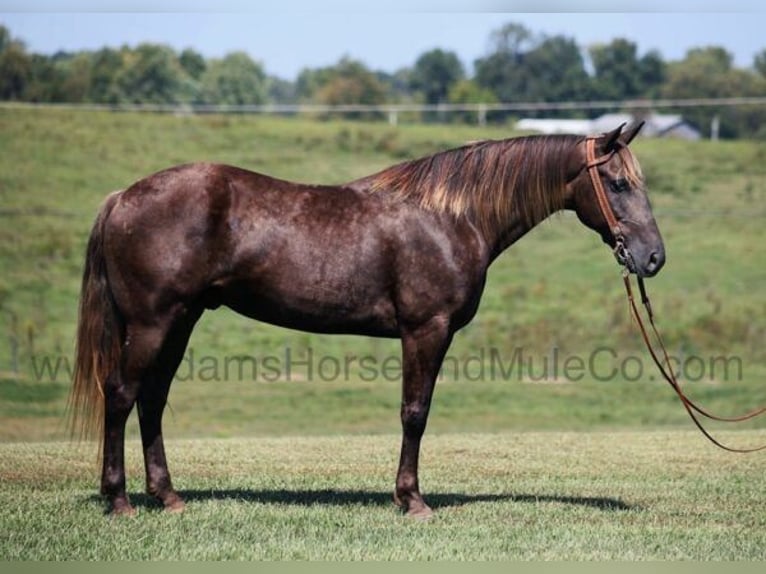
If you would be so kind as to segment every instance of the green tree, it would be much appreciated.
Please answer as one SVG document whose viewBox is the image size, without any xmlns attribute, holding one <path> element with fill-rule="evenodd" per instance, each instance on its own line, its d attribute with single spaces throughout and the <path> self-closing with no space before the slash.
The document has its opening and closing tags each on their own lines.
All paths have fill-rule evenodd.
<svg viewBox="0 0 766 574">
<path fill-rule="evenodd" d="M 495 96 L 490 90 L 481 87 L 472 80 L 464 79 L 454 84 L 451 88 L 448 95 L 447 101 L 452 104 L 474 104 L 485 103 L 489 104 L 498 102 Z"/>
<path fill-rule="evenodd" d="M 0 100 L 19 100 L 24 98 L 33 74 L 33 63 L 22 42 L 11 37 L 9 30 L 3 26 L 0 26 Z"/>
<path fill-rule="evenodd" d="M 481 87 L 472 80 L 465 79 L 455 83 L 450 89 L 447 100 L 451 104 L 490 104 L 498 102 L 495 96 L 490 90 Z M 477 120 L 476 112 L 456 112 L 451 117 L 458 121 L 466 123 L 475 123 Z"/>
<path fill-rule="evenodd" d="M 280 104 L 291 104 L 296 103 L 297 99 L 295 83 L 275 76 L 270 76 L 267 78 L 268 92 L 268 101 Z"/>
<path fill-rule="evenodd" d="M 445 51 L 441 49 L 434 49 L 420 55 L 415 63 L 410 80 L 410 88 L 424 93 L 425 102 L 429 104 L 437 104 L 445 102 L 450 88 L 457 82 L 464 78 L 465 73 L 463 66 L 458 57 L 454 52 Z"/>
<path fill-rule="evenodd" d="M 144 43 L 140 45 L 134 50 L 128 53 L 123 60 L 123 66 L 118 76 L 118 84 L 124 99 L 132 103 L 178 103 L 189 99 L 188 94 L 184 94 L 185 80 L 185 74 L 172 48 L 162 45 Z"/>
<path fill-rule="evenodd" d="M 592 81 L 594 96 L 600 99 L 613 100 L 656 96 L 665 78 L 665 64 L 657 51 L 651 51 L 639 58 L 637 46 L 634 42 L 618 37 L 607 44 L 598 44 L 590 47 L 589 52 L 594 69 L 594 76 Z"/>
<path fill-rule="evenodd" d="M 299 100 L 305 102 L 312 102 L 316 100 L 316 95 L 323 85 L 330 81 L 334 74 L 334 67 L 330 66 L 321 68 L 303 68 L 296 79 L 296 95 Z"/>
<path fill-rule="evenodd" d="M 9 29 L 3 25 L 0 25 L 0 52 L 4 51 L 8 45 L 12 42 L 11 34 Z"/>
<path fill-rule="evenodd" d="M 766 48 L 755 55 L 753 64 L 753 68 L 762 76 L 766 79 Z"/>
<path fill-rule="evenodd" d="M 492 32 L 490 38 L 491 51 L 494 53 L 500 53 L 512 55 L 519 58 L 526 52 L 539 43 L 534 33 L 521 24 L 511 22 Z"/>
<path fill-rule="evenodd" d="M 87 97 L 90 87 L 90 81 L 91 59 L 89 53 L 85 52 L 76 53 L 58 52 L 51 57 L 35 54 L 31 55 L 32 69 L 32 76 L 25 94 L 25 100 L 35 102 L 63 102 L 78 103 L 87 101 Z"/>
<path fill-rule="evenodd" d="M 331 105 L 352 105 L 356 104 L 373 105 L 384 103 L 386 99 L 386 88 L 375 73 L 370 70 L 360 61 L 343 56 L 336 65 L 314 69 L 304 69 L 299 75 L 296 82 L 296 91 L 300 101 Z M 362 115 L 358 113 L 346 113 L 346 117 L 358 117 Z"/>
<path fill-rule="evenodd" d="M 23 96 L 25 101 L 36 102 L 45 102 L 58 101 L 58 93 L 61 82 L 61 70 L 56 67 L 53 60 L 49 57 L 37 54 L 30 54 L 30 76 Z"/>
<path fill-rule="evenodd" d="M 181 66 L 191 79 L 199 81 L 206 68 L 206 62 L 203 56 L 196 51 L 190 48 L 185 48 L 180 54 L 178 59 Z"/>
<path fill-rule="evenodd" d="M 205 71 L 201 77 L 201 99 L 203 103 L 214 104 L 238 105 L 261 104 L 267 102 L 267 80 L 266 75 L 260 63 L 253 61 L 247 53 L 239 51 L 228 54 L 222 59 L 216 59 L 209 62 Z"/>
<path fill-rule="evenodd" d="M 639 71 L 643 87 L 642 96 L 649 98 L 655 98 L 659 96 L 662 87 L 666 79 L 667 65 L 659 52 L 655 50 L 653 50 L 646 53 L 639 61 Z"/>
<path fill-rule="evenodd" d="M 128 48 L 120 50 L 109 48 L 103 48 L 90 54 L 86 53 L 82 55 L 90 61 L 89 68 L 89 86 L 87 99 L 92 102 L 114 104 L 121 102 L 125 99 L 119 81 L 125 60 L 130 52 Z M 79 64 L 72 64 L 78 74 L 85 75 Z"/>
<path fill-rule="evenodd" d="M 587 99 L 589 95 L 589 77 L 585 69 L 583 59 L 578 46 L 574 40 L 563 36 L 546 37 L 536 46 L 526 53 L 523 63 L 523 73 L 527 76 L 525 98 L 531 101 L 562 101 Z"/>
<path fill-rule="evenodd" d="M 524 69 L 524 61 L 527 52 L 538 44 L 536 37 L 523 25 L 515 23 L 510 23 L 497 30 L 492 32 L 490 39 L 490 51 L 485 57 L 477 59 L 474 63 L 475 71 L 475 80 L 478 85 L 491 91 L 502 102 L 522 101 L 526 98 L 528 77 Z"/>
<path fill-rule="evenodd" d="M 319 89 L 316 95 L 316 102 L 329 105 L 376 105 L 384 103 L 386 98 L 386 92 L 385 88 L 375 75 L 361 62 L 344 57 L 339 62 L 332 70 L 327 81 Z M 346 117 L 376 117 L 376 113 L 359 113 L 349 112 L 342 115 Z"/>
<path fill-rule="evenodd" d="M 734 68 L 731 54 L 721 47 L 712 47 L 690 49 L 683 60 L 671 63 L 668 67 L 667 80 L 661 93 L 666 97 L 677 99 L 734 97 L 762 95 L 766 90 L 764 79 L 753 72 Z M 720 120 L 720 137 L 753 137 L 766 123 L 766 114 L 763 110 L 753 107 L 702 107 L 683 109 L 684 116 L 702 131 L 707 131 L 713 117 L 717 115 Z"/>
<path fill-rule="evenodd" d="M 534 35 L 522 25 L 510 23 L 491 34 L 491 53 L 475 62 L 475 81 L 480 87 L 490 90 L 501 102 L 580 100 L 590 97 L 590 80 L 585 68 L 580 48 L 574 40 L 560 35 L 547 37 Z M 490 117 L 494 119 L 503 119 L 507 114 L 494 112 Z"/>
<path fill-rule="evenodd" d="M 607 44 L 597 44 L 590 47 L 589 51 L 594 70 L 593 85 L 596 97 L 605 100 L 618 100 L 634 97 L 640 94 L 642 88 L 637 55 L 637 48 L 636 44 L 626 39 L 618 38 Z"/>
<path fill-rule="evenodd" d="M 413 92 L 411 88 L 412 68 L 405 67 L 398 69 L 392 73 L 381 71 L 374 72 L 376 78 L 383 88 L 386 94 L 386 101 L 399 103 L 404 102 L 411 102 L 416 99 L 422 102 L 422 94 Z"/>
</svg>

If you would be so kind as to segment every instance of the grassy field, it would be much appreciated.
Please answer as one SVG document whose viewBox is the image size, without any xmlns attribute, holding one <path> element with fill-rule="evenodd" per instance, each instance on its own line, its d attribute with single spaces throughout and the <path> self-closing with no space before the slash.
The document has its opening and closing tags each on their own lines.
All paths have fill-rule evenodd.
<svg viewBox="0 0 766 574">
<path fill-rule="evenodd" d="M 513 136 L 501 127 L 398 125 L 243 116 L 182 117 L 134 114 L 15 110 L 0 110 L 0 414 L 0 440 L 63 438 L 62 413 L 67 391 L 84 244 L 98 206 L 105 194 L 167 165 L 196 160 L 223 161 L 299 181 L 339 183 L 394 163 L 480 138 Z M 656 378 L 627 312 L 614 259 L 596 236 L 567 213 L 541 225 L 494 263 L 477 318 L 455 338 L 437 397 L 433 427 L 445 431 L 528 429 L 630 428 L 687 424 L 675 400 Z M 732 412 L 766 400 L 766 302 L 763 298 L 766 178 L 766 148 L 754 142 L 688 143 L 644 140 L 633 145 L 645 170 L 658 222 L 664 234 L 669 258 L 665 270 L 649 284 L 670 351 L 683 362 L 692 394 Z M 355 337 L 323 337 L 269 327 L 221 310 L 206 315 L 198 326 L 170 397 L 174 412 L 167 422 L 171 436 L 391 432 L 397 428 L 398 370 L 384 373 L 383 363 L 398 358 L 398 342 Z M 589 365 L 585 372 L 568 379 L 560 372 L 565 358 L 574 355 Z M 377 367 L 373 377 L 353 366 L 354 357 L 372 357 Z M 282 366 L 275 380 L 257 366 L 273 356 Z M 312 357 L 312 374 L 299 366 L 287 374 L 287 352 L 297 362 Z M 490 372 L 494 355 L 505 368 L 519 358 L 508 374 Z M 241 368 L 225 361 L 240 357 L 252 360 Z M 334 374 L 335 367 L 351 359 L 352 367 Z M 728 368 L 715 357 L 731 359 Z"/>
<path fill-rule="evenodd" d="M 68 444 L 64 414 L 84 246 L 98 206 L 106 194 L 168 165 L 197 160 L 226 162 L 289 179 L 319 183 L 342 182 L 394 163 L 474 140 L 514 135 L 501 127 L 402 125 L 241 116 L 174 116 L 0 109 L 0 440 L 0 558 L 655 558 L 764 559 L 764 455 L 736 456 L 719 452 L 697 435 L 671 391 L 657 379 L 629 317 L 616 264 L 606 248 L 570 214 L 554 216 L 494 263 L 477 319 L 457 335 L 437 389 L 424 447 L 422 485 L 438 515 L 427 525 L 408 522 L 389 504 L 398 446 L 398 342 L 356 337 L 321 337 L 257 324 L 223 309 L 206 315 L 198 326 L 171 393 L 165 425 L 175 482 L 191 502 L 184 516 L 165 516 L 141 495 L 143 474 L 137 443 L 130 444 L 129 485 L 141 514 L 134 520 L 104 521 L 96 484 L 97 470 L 93 446 Z M 766 236 L 766 147 L 753 142 L 690 143 L 642 140 L 633 146 L 647 176 L 655 214 L 665 239 L 669 263 L 649 285 L 669 348 L 682 364 L 688 393 L 715 411 L 730 415 L 766 402 L 766 268 L 763 247 Z M 736 427 L 712 426 L 725 441 L 744 446 L 766 441 L 763 420 Z M 587 365 L 582 371 L 563 372 L 573 357 Z M 361 357 L 374 359 L 374 374 L 359 368 Z M 280 363 L 276 374 L 263 367 L 270 358 Z M 137 437 L 136 421 L 130 420 L 129 437 Z"/>
<path fill-rule="evenodd" d="M 398 439 L 397 435 L 171 441 L 168 450 L 177 485 L 189 501 L 184 515 L 167 515 L 143 496 L 138 443 L 129 443 L 129 487 L 140 513 L 134 518 L 106 519 L 95 488 L 92 449 L 61 444 L 0 444 L 0 525 L 0 558 L 21 559 L 550 559 L 569 560 L 624 559 L 766 560 L 766 493 L 763 480 L 766 469 L 765 457 L 734 457 L 710 450 L 694 432 L 669 432 L 458 434 L 429 435 L 424 444 L 422 485 L 437 514 L 426 524 L 406 518 L 390 503 Z M 766 441 L 763 430 L 725 435 L 731 442 Z"/>
</svg>

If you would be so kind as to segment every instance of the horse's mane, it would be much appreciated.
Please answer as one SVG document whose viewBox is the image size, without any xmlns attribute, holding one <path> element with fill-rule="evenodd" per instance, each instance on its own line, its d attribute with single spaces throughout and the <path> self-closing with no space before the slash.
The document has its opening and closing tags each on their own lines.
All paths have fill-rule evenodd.
<svg viewBox="0 0 766 574">
<path fill-rule="evenodd" d="M 386 193 L 398 200 L 416 201 L 422 208 L 461 216 L 470 214 L 481 229 L 492 229 L 498 224 L 507 224 L 513 214 L 518 214 L 528 225 L 533 226 L 564 206 L 565 171 L 574 147 L 585 139 L 580 135 L 553 135 L 549 136 L 529 136 L 503 140 L 489 140 L 477 142 L 422 158 L 395 165 L 382 171 L 351 183 L 353 187 L 373 193 Z"/>
</svg>

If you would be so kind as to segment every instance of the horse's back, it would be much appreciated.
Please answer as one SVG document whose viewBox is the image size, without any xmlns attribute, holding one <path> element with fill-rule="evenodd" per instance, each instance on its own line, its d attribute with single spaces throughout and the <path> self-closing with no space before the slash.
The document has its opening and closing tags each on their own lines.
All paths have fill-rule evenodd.
<svg viewBox="0 0 766 574">
<path fill-rule="evenodd" d="M 310 273 L 317 268 L 317 247 L 324 252 L 326 260 L 334 259 L 338 266 L 347 261 L 339 251 L 342 244 L 352 247 L 359 244 L 358 237 L 351 237 L 346 223 L 350 213 L 356 213 L 357 227 L 370 227 L 358 221 L 363 207 L 358 193 L 346 188 L 298 184 L 228 165 L 209 163 L 193 163 L 168 168 L 139 180 L 118 195 L 105 229 L 105 240 L 117 299 L 135 299 L 135 295 L 145 291 L 153 306 L 165 298 L 192 300 L 205 290 L 222 291 L 239 276 L 263 269 L 259 282 L 267 282 L 267 276 L 285 276 L 275 270 Z M 346 276 L 358 271 L 347 266 Z"/>
</svg>

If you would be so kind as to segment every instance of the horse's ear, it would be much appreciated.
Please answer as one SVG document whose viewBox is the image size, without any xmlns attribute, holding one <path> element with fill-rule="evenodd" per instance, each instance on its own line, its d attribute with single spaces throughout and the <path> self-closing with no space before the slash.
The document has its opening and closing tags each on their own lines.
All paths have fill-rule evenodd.
<svg viewBox="0 0 766 574">
<path fill-rule="evenodd" d="M 615 150 L 617 142 L 621 135 L 623 127 L 627 124 L 623 123 L 618 127 L 610 132 L 608 132 L 603 135 L 603 147 L 606 152 L 611 152 Z"/>
<path fill-rule="evenodd" d="M 646 121 L 642 120 L 633 123 L 623 132 L 619 139 L 625 146 L 629 145 L 631 141 L 635 138 L 645 123 Z"/>
</svg>

